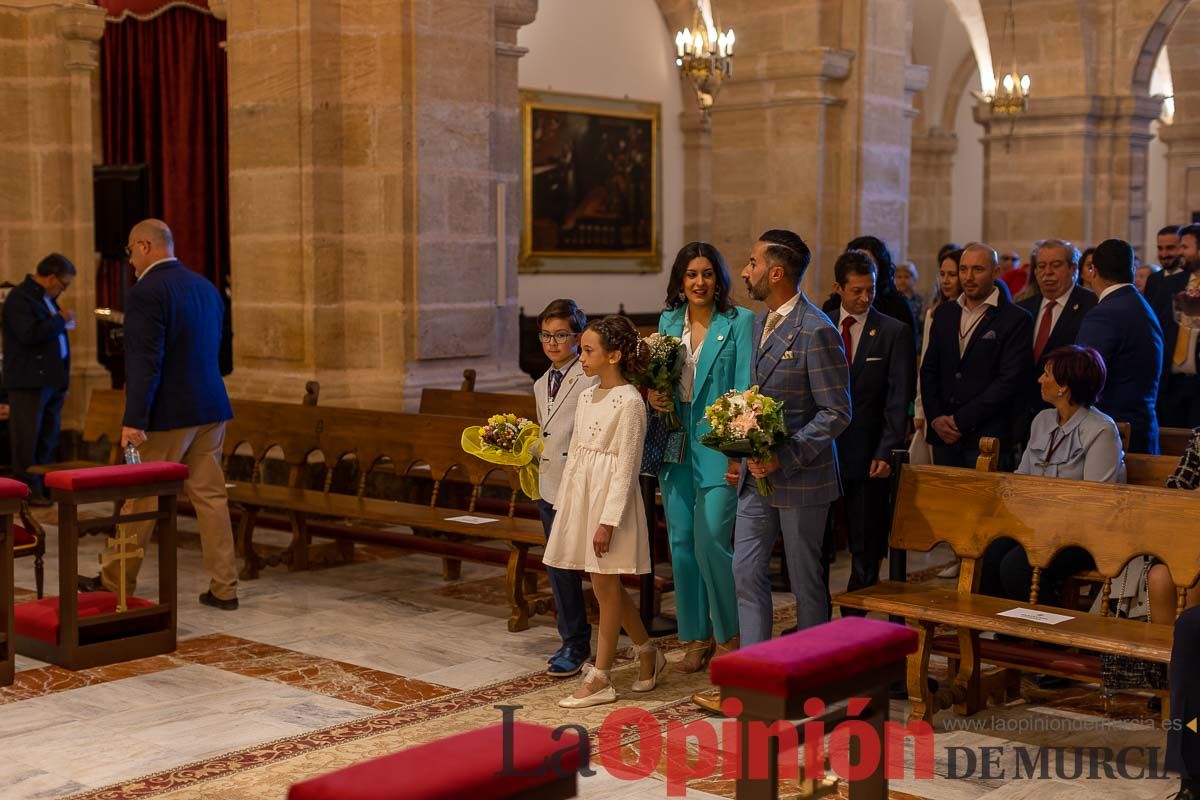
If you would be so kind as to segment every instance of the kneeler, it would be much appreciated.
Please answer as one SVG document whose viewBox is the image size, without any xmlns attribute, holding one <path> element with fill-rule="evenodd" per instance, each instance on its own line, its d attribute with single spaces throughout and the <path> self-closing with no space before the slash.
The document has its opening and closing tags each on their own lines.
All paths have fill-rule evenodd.
<svg viewBox="0 0 1200 800">
<path fill-rule="evenodd" d="M 917 650 L 918 634 L 907 627 L 861 617 L 845 617 L 786 636 L 753 645 L 713 659 L 709 666 L 713 684 L 720 687 L 723 706 L 731 698 L 740 702 L 737 750 L 741 761 L 735 788 L 736 800 L 775 800 L 779 795 L 779 739 L 771 736 L 758 754 L 749 745 L 751 723 L 772 723 L 789 720 L 822 719 L 826 735 L 848 716 L 846 709 L 823 711 L 829 706 L 851 698 L 865 700 L 865 709 L 853 712 L 853 718 L 868 723 L 878 736 L 881 758 L 869 777 L 849 783 L 849 800 L 888 800 L 884 747 L 890 684 L 905 677 L 907 656 Z M 850 763 L 858 764 L 859 748 L 857 738 L 850 740 Z M 821 700 L 819 710 L 804 708 L 810 697 Z M 802 726 L 797 733 L 802 746 L 804 730 Z M 786 758 L 797 759 L 798 753 L 788 753 Z M 753 764 L 750 755 L 761 756 Z"/>
<path fill-rule="evenodd" d="M 14 535 L 13 516 L 20 511 L 22 501 L 28 496 L 29 490 L 24 483 L 0 477 L 0 627 L 0 685 L 11 685 L 14 679 L 14 666 L 15 662 L 13 604 L 14 576 Z"/>
<path fill-rule="evenodd" d="M 19 604 L 15 609 L 16 651 L 21 654 L 74 670 L 84 669 L 172 652 L 176 647 L 176 499 L 189 472 L 186 466 L 170 462 L 151 462 L 59 471 L 46 474 L 45 483 L 58 507 L 59 567 L 59 595 Z M 120 524 L 154 519 L 158 557 L 158 589 L 157 602 L 126 594 L 124 582 L 125 561 L 144 555 L 132 539 L 125 539 L 120 528 L 108 544 L 115 550 L 121 577 L 119 590 L 77 593 L 78 551 L 80 535 Z M 141 513 L 121 513 L 124 500 L 150 496 L 158 497 L 157 510 Z M 80 520 L 80 505 L 112 502 L 113 515 Z"/>
</svg>

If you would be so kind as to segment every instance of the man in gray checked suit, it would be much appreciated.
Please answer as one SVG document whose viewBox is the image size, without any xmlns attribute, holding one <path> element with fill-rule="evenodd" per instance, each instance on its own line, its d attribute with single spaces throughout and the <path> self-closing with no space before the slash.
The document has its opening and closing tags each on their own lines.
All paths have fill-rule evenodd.
<svg viewBox="0 0 1200 800">
<path fill-rule="evenodd" d="M 745 646 L 770 639 L 772 630 L 772 601 L 768 568 L 771 553 L 779 533 L 783 533 L 788 573 L 796 599 L 798 628 L 803 629 L 829 620 L 828 598 L 822 570 L 822 544 L 829 507 L 841 494 L 835 439 L 851 422 L 849 374 L 841 336 L 825 314 L 798 289 L 811 259 L 810 249 L 795 232 L 772 229 L 761 236 L 741 274 L 753 299 L 765 302 L 769 310 L 756 319 L 752 339 L 757 345 L 751 379 L 763 394 L 782 401 L 789 438 L 777 447 L 771 461 L 732 462 L 726 479 L 739 486 L 734 539 L 734 569 L 739 611 L 740 645 Z M 747 473 L 755 477 L 768 476 L 774 490 L 769 496 L 760 496 Z"/>
</svg>

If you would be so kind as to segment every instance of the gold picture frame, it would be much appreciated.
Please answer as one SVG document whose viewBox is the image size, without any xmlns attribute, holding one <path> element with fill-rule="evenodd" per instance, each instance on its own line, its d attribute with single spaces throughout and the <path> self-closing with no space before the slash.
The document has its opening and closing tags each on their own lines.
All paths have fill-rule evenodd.
<svg viewBox="0 0 1200 800">
<path fill-rule="evenodd" d="M 661 103 L 525 89 L 521 90 L 524 201 L 519 269 L 523 273 L 650 273 L 662 271 L 661 224 Z"/>
</svg>

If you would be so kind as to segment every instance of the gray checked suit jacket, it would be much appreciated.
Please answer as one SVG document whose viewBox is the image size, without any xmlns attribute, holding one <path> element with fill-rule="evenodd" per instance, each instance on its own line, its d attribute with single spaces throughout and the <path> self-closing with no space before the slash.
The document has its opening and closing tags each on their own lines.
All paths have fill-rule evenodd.
<svg viewBox="0 0 1200 800">
<path fill-rule="evenodd" d="M 782 468 L 768 477 L 774 488 L 771 505 L 775 507 L 817 506 L 829 503 L 842 495 L 835 441 L 851 422 L 851 407 L 848 368 L 840 335 L 827 316 L 801 293 L 794 309 L 775 329 L 762 347 L 758 348 L 767 315 L 763 312 L 755 318 L 752 341 L 756 346 L 751 381 L 759 386 L 762 393 L 783 402 L 789 439 L 775 449 Z M 744 488 L 748 473 L 744 463 L 738 493 Z"/>
</svg>

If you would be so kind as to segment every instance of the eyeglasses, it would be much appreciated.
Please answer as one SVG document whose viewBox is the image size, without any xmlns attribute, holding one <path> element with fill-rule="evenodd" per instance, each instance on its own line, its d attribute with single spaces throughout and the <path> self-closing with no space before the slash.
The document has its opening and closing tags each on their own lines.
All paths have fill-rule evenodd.
<svg viewBox="0 0 1200 800">
<path fill-rule="evenodd" d="M 539 340 L 543 343 L 548 343 L 552 340 L 559 344 L 565 344 L 574 338 L 579 334 L 565 332 L 551 333 L 543 331 L 538 334 Z"/>
<path fill-rule="evenodd" d="M 132 248 L 128 245 L 123 248 L 123 252 L 126 259 L 130 258 L 132 254 Z M 143 243 L 143 240 L 137 240 L 133 243 L 136 245 Z"/>
</svg>

